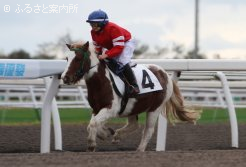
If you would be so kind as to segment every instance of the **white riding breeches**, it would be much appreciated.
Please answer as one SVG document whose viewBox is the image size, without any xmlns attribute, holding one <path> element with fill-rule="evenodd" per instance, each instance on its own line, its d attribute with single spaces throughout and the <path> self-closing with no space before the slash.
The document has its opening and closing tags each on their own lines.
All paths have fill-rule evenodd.
<svg viewBox="0 0 246 167">
<path fill-rule="evenodd" d="M 135 39 L 131 39 L 125 43 L 124 48 L 121 54 L 113 58 L 120 66 L 120 68 L 121 68 L 130 62 L 131 62 L 131 58 L 133 57 L 133 53 L 135 49 L 136 45 L 136 41 Z M 105 51 L 104 48 L 103 51 Z"/>
</svg>

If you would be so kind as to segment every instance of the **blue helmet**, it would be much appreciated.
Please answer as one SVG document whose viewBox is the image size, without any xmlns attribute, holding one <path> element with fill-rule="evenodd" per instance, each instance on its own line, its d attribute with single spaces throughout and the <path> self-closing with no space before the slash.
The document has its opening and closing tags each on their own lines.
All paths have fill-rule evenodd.
<svg viewBox="0 0 246 167">
<path fill-rule="evenodd" d="M 103 26 L 107 24 L 109 20 L 108 17 L 107 13 L 99 9 L 99 10 L 94 11 L 89 15 L 87 20 L 85 21 L 89 23 L 92 22 L 97 22 L 103 25 Z"/>
</svg>

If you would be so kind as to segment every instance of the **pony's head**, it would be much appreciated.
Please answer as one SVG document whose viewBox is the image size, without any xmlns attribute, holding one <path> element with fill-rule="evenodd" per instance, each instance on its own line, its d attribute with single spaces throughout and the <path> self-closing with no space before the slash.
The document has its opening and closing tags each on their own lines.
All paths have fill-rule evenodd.
<svg viewBox="0 0 246 167">
<path fill-rule="evenodd" d="M 66 44 L 69 49 L 75 53 L 74 55 L 67 57 L 68 64 L 64 72 L 63 72 L 61 77 L 64 83 L 67 84 L 75 84 L 79 81 L 81 80 L 85 73 L 89 71 L 91 62 L 90 57 L 91 51 L 90 53 L 89 46 L 89 42 L 86 42 L 86 43 L 80 46 L 73 47 L 72 48 L 70 44 Z"/>
</svg>

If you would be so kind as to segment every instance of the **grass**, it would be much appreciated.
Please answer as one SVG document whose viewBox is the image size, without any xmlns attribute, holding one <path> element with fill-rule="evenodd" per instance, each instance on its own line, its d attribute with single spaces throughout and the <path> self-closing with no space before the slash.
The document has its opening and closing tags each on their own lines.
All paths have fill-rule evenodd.
<svg viewBox="0 0 246 167">
<path fill-rule="evenodd" d="M 198 121 L 201 123 L 213 123 L 211 122 L 219 123 L 228 122 L 229 120 L 229 114 L 227 109 L 220 109 L 216 108 L 218 109 L 204 109 L 200 120 Z M 236 114 L 238 122 L 241 123 L 246 122 L 246 109 L 242 108 L 238 108 L 237 110 L 236 108 Z"/>
<path fill-rule="evenodd" d="M 0 125 L 8 125 L 29 124 L 39 124 L 40 122 L 40 109 L 20 108 L 0 108 Z M 88 123 L 90 119 L 91 111 L 90 109 L 81 109 L 75 108 L 77 109 L 60 109 L 59 111 L 62 124 L 63 123 L 71 123 L 75 124 L 84 123 Z M 214 122 L 215 123 L 228 122 L 229 118 L 227 109 L 204 109 L 202 115 L 201 119 L 197 122 L 202 123 L 210 123 Z M 238 122 L 246 122 L 246 109 L 237 109 L 236 112 Z M 109 121 L 112 123 L 125 123 L 127 119 L 123 118 L 120 118 L 122 119 L 113 119 Z M 145 114 L 141 114 L 139 117 L 139 123 L 143 123 L 145 119 Z"/>
</svg>

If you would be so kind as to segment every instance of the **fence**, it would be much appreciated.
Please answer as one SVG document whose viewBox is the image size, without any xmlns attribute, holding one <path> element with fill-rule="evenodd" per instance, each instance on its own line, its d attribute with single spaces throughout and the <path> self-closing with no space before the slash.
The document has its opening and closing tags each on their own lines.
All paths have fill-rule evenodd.
<svg viewBox="0 0 246 167">
<path fill-rule="evenodd" d="M 20 80 L 23 82 L 18 82 L 15 80 L 4 80 L 4 82 L 0 83 L 0 107 L 17 107 L 34 108 L 38 108 L 38 109 L 42 108 L 42 104 L 44 100 L 44 97 L 46 90 L 45 84 L 45 80 L 49 80 L 49 78 L 44 78 L 42 79 L 38 79 Z M 56 102 L 58 106 L 58 108 L 89 108 L 89 105 L 86 98 L 87 94 L 87 89 L 86 89 L 84 84 L 83 84 L 76 86 L 69 86 L 63 85 L 60 82 L 60 86 L 57 93 L 56 98 Z"/>
<path fill-rule="evenodd" d="M 41 153 L 46 153 L 50 152 L 50 134 L 51 108 L 52 110 L 52 115 L 54 123 L 55 137 L 55 149 L 62 149 L 61 129 L 60 124 L 59 115 L 57 107 L 57 103 L 54 98 L 58 91 L 58 87 L 60 84 L 59 78 L 59 74 L 62 73 L 66 65 L 66 61 L 60 60 L 10 60 L 6 59 L 4 60 L 0 60 L 0 79 L 29 79 L 40 78 L 48 76 L 53 76 L 51 80 L 46 80 L 47 87 L 42 105 L 41 126 L 41 145 L 40 149 Z M 144 64 L 156 64 L 161 66 L 168 71 L 173 71 L 173 79 L 177 81 L 179 80 L 179 73 L 185 71 L 200 71 L 210 73 L 210 78 L 211 77 L 216 77 L 221 83 L 225 97 L 226 104 L 228 108 L 230 119 L 231 129 L 232 143 L 232 147 L 238 147 L 238 131 L 236 115 L 232 97 L 226 76 L 223 72 L 215 72 L 218 71 L 246 71 L 246 61 L 238 60 L 188 60 L 190 59 L 182 60 L 165 60 L 143 59 L 138 59 L 137 62 Z M 156 150 L 158 151 L 165 150 L 166 139 L 166 135 L 167 123 L 165 118 L 160 115 L 158 122 L 157 141 L 157 145 Z M 212 71 L 214 75 L 211 75 Z M 243 78 L 243 75 L 240 77 Z"/>
<path fill-rule="evenodd" d="M 44 81 L 49 78 L 42 79 L 16 80 L 2 80 L 0 83 L 0 107 L 16 107 L 35 108 L 42 109 L 42 104 L 46 90 Z M 198 73 L 199 77 L 199 80 L 193 78 L 194 74 L 192 73 L 186 73 L 184 78 L 183 73 L 179 80 L 178 84 L 186 103 L 189 104 L 203 107 L 216 108 L 226 108 L 227 106 L 225 99 L 225 95 L 221 87 L 221 83 L 218 81 L 213 79 L 213 73 L 211 73 L 211 77 L 209 77 L 209 80 L 201 79 L 201 74 Z M 61 81 L 59 89 L 56 96 L 56 100 L 58 108 L 88 108 L 90 107 L 86 98 L 87 94 L 87 90 L 84 82 L 74 86 L 63 85 Z M 235 108 L 246 108 L 246 91 L 245 87 L 246 83 L 244 80 L 231 81 L 227 73 L 226 77 L 227 77 Z"/>
</svg>

